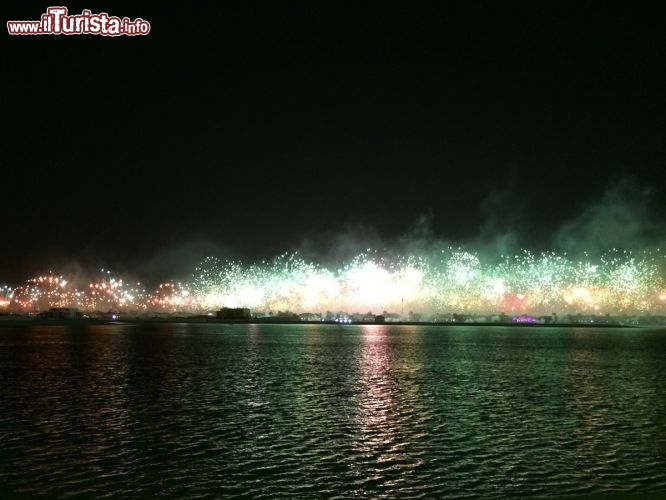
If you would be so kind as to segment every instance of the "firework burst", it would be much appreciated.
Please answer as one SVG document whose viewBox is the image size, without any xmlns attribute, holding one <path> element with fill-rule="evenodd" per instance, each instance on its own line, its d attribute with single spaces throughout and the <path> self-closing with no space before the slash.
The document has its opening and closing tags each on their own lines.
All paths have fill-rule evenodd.
<svg viewBox="0 0 666 500">
<path fill-rule="evenodd" d="M 0 288 L 0 307 L 36 312 L 51 307 L 77 307 L 85 311 L 179 312 L 202 313 L 225 307 L 246 307 L 256 311 L 292 311 L 324 314 L 329 311 L 412 311 L 425 314 L 460 313 L 485 314 L 498 312 L 540 314 L 561 313 L 626 314 L 663 312 L 666 307 L 666 282 L 663 271 L 665 260 L 660 251 L 635 253 L 613 249 L 595 259 L 587 255 L 577 259 L 562 253 L 521 251 L 517 253 L 489 259 L 461 248 L 446 247 L 425 255 L 404 255 L 389 257 L 371 248 L 359 254 L 340 267 L 332 268 L 304 259 L 297 253 L 284 253 L 271 260 L 252 263 L 207 257 L 195 268 L 190 280 L 186 282 L 169 281 L 150 287 L 140 282 L 131 283 L 103 268 L 91 281 L 82 282 L 53 273 L 35 277 L 16 287 Z"/>
</svg>

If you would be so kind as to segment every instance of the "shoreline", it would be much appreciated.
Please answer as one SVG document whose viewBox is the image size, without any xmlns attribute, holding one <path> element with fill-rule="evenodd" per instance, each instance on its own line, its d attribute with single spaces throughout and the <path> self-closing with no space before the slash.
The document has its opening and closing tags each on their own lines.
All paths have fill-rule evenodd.
<svg viewBox="0 0 666 500">
<path fill-rule="evenodd" d="M 568 322 L 546 323 L 512 322 L 463 322 L 394 321 L 386 322 L 360 321 L 349 323 L 342 323 L 334 321 L 306 321 L 287 319 L 266 318 L 244 319 L 233 320 L 227 319 L 191 317 L 153 318 L 136 318 L 112 320 L 93 318 L 59 319 L 51 319 L 20 317 L 0 317 L 0 328 L 20 326 L 68 326 L 123 325 L 164 324 L 209 324 L 232 325 L 324 325 L 344 327 L 353 326 L 413 326 L 492 327 L 504 327 L 571 328 L 639 328 L 662 327 L 666 325 L 652 324 L 629 324 L 613 322 L 605 323 L 584 323 Z"/>
</svg>

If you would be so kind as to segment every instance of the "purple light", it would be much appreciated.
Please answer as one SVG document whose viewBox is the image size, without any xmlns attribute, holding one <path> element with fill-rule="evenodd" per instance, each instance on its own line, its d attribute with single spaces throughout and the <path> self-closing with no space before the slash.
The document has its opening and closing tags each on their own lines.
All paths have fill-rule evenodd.
<svg viewBox="0 0 666 500">
<path fill-rule="evenodd" d="M 520 323 L 535 323 L 538 321 L 536 317 L 527 315 L 520 315 L 522 316 L 517 316 L 513 318 L 513 321 Z"/>
</svg>

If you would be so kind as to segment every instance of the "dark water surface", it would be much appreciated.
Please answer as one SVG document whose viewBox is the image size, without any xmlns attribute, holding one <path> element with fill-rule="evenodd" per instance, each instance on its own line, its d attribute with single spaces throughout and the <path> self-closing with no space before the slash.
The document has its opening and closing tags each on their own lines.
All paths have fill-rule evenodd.
<svg viewBox="0 0 666 500">
<path fill-rule="evenodd" d="M 305 497 L 430 498 L 599 495 L 628 492 L 666 497 L 666 330 L 485 327 L 339 326 L 165 324 L 92 326 L 80 328 L 56 327 L 0 328 L 0 496 L 93 497 Z"/>
</svg>

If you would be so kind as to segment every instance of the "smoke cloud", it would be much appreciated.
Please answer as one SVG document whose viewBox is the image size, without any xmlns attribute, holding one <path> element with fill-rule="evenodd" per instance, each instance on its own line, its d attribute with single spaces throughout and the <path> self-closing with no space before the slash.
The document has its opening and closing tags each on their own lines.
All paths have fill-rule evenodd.
<svg viewBox="0 0 666 500">
<path fill-rule="evenodd" d="M 650 211 L 651 191 L 645 187 L 641 187 L 631 180 L 623 180 L 609 188 L 598 201 L 591 204 L 578 216 L 565 222 L 556 234 L 554 244 L 557 249 L 576 255 L 584 253 L 597 255 L 614 248 L 620 250 L 643 250 L 658 246 L 662 232 Z"/>
</svg>

